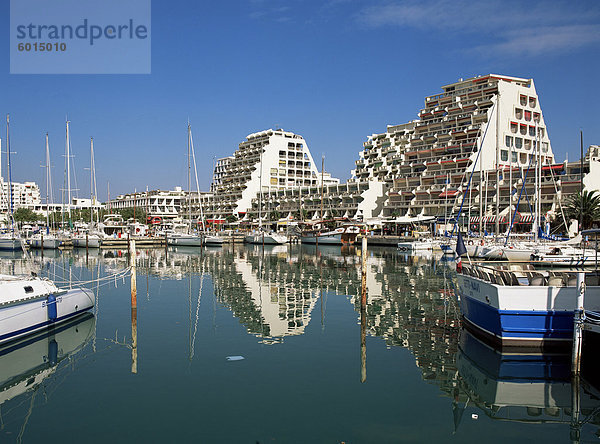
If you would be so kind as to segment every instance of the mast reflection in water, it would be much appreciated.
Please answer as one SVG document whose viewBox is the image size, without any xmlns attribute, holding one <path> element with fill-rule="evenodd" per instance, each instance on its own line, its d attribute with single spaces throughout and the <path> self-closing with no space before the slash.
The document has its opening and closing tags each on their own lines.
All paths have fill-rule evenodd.
<svg viewBox="0 0 600 444">
<path fill-rule="evenodd" d="M 83 353 L 75 346 L 64 348 L 65 362 L 78 362 L 64 378 L 57 378 L 58 370 L 44 380 L 61 382 L 45 402 L 37 401 L 29 416 L 27 391 L 0 406 L 5 429 L 0 425 L 1 440 L 14 440 L 27 421 L 22 437 L 28 441 L 44 440 L 55 427 L 55 412 L 68 412 L 71 424 L 76 424 L 87 442 L 126 441 L 227 442 L 465 442 L 524 440 L 553 441 L 597 439 L 596 410 L 600 404 L 592 386 L 571 384 L 568 357 L 500 353 L 462 331 L 454 287 L 454 264 L 437 255 L 408 256 L 391 249 L 369 247 L 366 271 L 367 303 L 361 311 L 361 249 L 330 246 L 224 246 L 218 249 L 183 248 L 137 249 L 137 310 L 133 318 L 130 304 L 127 251 L 109 250 L 59 252 L 55 257 L 37 256 L 26 264 L 18 254 L 0 260 L 0 272 L 36 272 L 67 283 L 76 280 L 92 281 L 98 294 L 92 347 L 85 345 L 90 339 L 81 338 Z M 20 403 L 20 420 L 10 420 L 5 406 Z M 49 356 L 47 342 L 39 352 Z"/>
</svg>

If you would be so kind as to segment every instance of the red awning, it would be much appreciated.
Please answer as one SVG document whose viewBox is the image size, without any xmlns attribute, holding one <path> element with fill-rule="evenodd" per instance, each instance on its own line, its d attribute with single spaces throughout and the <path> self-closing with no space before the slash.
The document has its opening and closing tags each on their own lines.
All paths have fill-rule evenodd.
<svg viewBox="0 0 600 444">
<path fill-rule="evenodd" d="M 458 194 L 458 190 L 449 190 L 441 193 L 440 193 L 439 197 L 453 197 L 457 195 Z"/>
</svg>

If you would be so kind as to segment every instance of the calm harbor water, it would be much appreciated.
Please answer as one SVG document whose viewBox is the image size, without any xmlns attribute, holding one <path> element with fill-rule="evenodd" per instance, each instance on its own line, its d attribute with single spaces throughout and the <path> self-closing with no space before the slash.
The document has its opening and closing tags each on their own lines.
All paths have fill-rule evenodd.
<svg viewBox="0 0 600 444">
<path fill-rule="evenodd" d="M 295 245 L 265 248 L 236 245 L 217 249 L 138 249 L 137 262 L 138 305 L 136 347 L 132 347 L 132 325 L 126 252 L 115 250 L 59 252 L 36 253 L 26 262 L 20 253 L 0 254 L 0 273 L 36 272 L 60 283 L 83 282 L 98 293 L 94 315 L 0 351 L 0 442 L 193 442 L 258 443 L 513 442 L 572 442 L 578 432 L 582 442 L 598 441 L 600 417 L 594 409 L 600 408 L 599 391 L 584 380 L 581 391 L 580 412 L 575 427 L 568 357 L 499 353 L 461 330 L 453 283 L 454 263 L 430 256 L 409 257 L 391 249 L 370 248 L 367 273 L 368 306 L 362 334 L 366 337 L 361 351 L 360 258 L 355 249 L 319 248 Z M 240 355 L 243 360 L 227 360 Z"/>
</svg>

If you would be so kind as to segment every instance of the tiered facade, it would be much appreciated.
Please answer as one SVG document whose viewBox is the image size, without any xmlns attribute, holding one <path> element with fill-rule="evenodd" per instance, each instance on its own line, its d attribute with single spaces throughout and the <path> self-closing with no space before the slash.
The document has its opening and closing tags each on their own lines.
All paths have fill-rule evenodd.
<svg viewBox="0 0 600 444">
<path fill-rule="evenodd" d="M 386 133 L 370 135 L 352 173 L 359 180 L 375 179 L 386 183 L 389 188 L 382 217 L 409 216 L 434 216 L 443 221 L 457 215 L 460 207 L 464 216 L 471 215 L 471 222 L 478 222 L 482 216 L 489 222 L 507 223 L 513 212 L 519 213 L 517 222 L 532 212 L 537 164 L 540 168 L 541 205 L 543 213 L 555 211 L 557 178 L 552 177 L 558 166 L 553 166 L 554 158 L 535 86 L 533 80 L 494 75 L 486 75 L 457 82 L 443 87 L 443 93 L 426 97 L 425 106 L 419 113 L 419 119 L 402 125 L 388 126 Z"/>
</svg>

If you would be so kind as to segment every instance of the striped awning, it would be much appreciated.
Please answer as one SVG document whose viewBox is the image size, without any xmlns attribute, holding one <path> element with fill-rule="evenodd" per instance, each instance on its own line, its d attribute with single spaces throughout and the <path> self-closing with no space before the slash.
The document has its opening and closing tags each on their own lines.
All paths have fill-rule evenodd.
<svg viewBox="0 0 600 444">
<path fill-rule="evenodd" d="M 520 218 L 519 218 L 517 223 L 522 224 L 529 223 L 533 223 L 534 219 L 534 215 L 530 214 L 519 214 Z"/>
<path fill-rule="evenodd" d="M 479 223 L 480 217 L 478 216 L 474 216 L 470 218 L 470 222 L 471 224 L 475 223 Z"/>
</svg>

